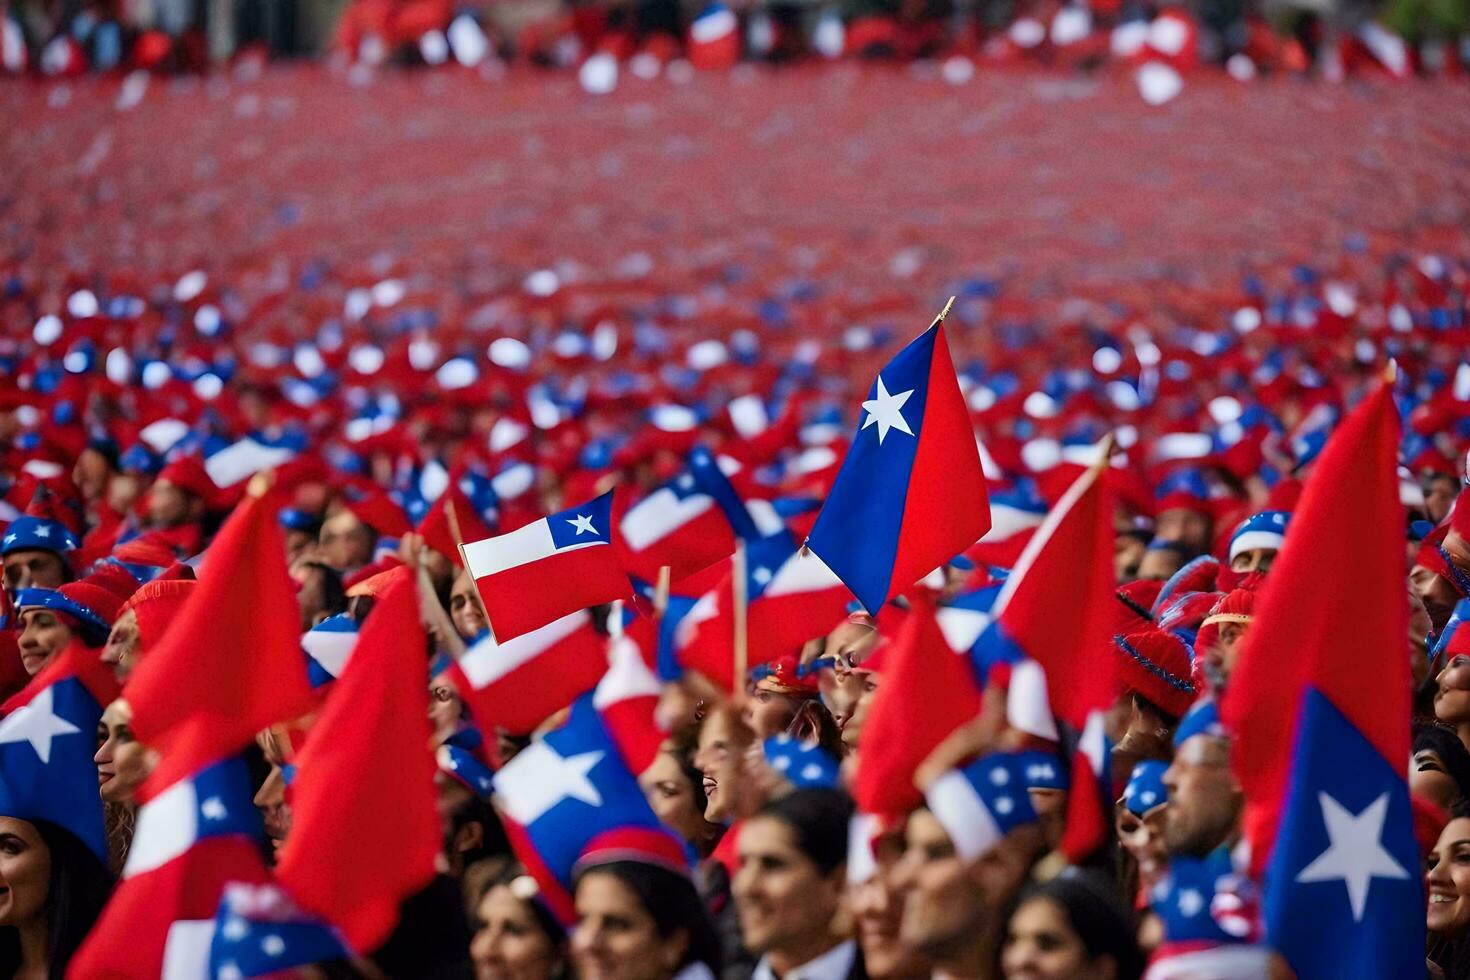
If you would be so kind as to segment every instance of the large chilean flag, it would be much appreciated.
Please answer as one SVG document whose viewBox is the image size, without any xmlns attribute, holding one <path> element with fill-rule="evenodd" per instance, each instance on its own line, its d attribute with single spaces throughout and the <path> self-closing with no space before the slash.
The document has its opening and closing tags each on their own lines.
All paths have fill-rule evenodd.
<svg viewBox="0 0 1470 980">
<path fill-rule="evenodd" d="M 975 543 L 990 527 L 990 512 L 977 444 L 944 334 L 941 315 L 929 329 L 897 354 L 880 373 L 862 406 L 864 416 L 807 544 L 873 614 L 886 602 Z"/>
</svg>

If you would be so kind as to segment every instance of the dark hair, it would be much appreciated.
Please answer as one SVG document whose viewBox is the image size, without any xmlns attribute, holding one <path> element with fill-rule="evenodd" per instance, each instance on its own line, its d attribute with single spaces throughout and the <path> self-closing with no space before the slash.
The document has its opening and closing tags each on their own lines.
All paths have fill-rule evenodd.
<svg viewBox="0 0 1470 980">
<path fill-rule="evenodd" d="M 446 855 L 450 854 L 461 829 L 477 822 L 482 827 L 481 844 L 459 856 L 465 868 L 479 861 L 508 856 L 511 852 L 511 846 L 503 825 L 495 811 L 488 802 L 477 794 L 472 793 L 469 797 L 460 801 L 451 810 L 443 844 Z"/>
<path fill-rule="evenodd" d="M 34 820 L 31 822 L 50 854 L 50 874 L 47 899 L 44 908 L 49 934 L 48 978 L 62 980 L 68 964 L 99 916 L 110 895 L 113 879 L 102 861 L 72 833 L 51 822 Z M 19 969 L 21 956 L 17 929 L 0 927 L 0 975 L 13 976 Z"/>
<path fill-rule="evenodd" d="M 703 963 L 716 977 L 721 974 L 722 960 L 718 936 L 692 881 L 688 877 L 654 864 L 623 860 L 587 866 L 578 873 L 577 885 L 589 875 L 603 873 L 612 875 L 634 892 L 653 920 L 660 937 L 667 937 L 682 929 L 687 934 L 688 942 L 684 956 L 676 968 L 676 972 L 696 963 Z"/>
<path fill-rule="evenodd" d="M 316 572 L 321 575 L 321 585 L 323 612 L 330 617 L 347 611 L 347 598 L 341 572 L 319 561 L 307 561 L 303 566 Z"/>
<path fill-rule="evenodd" d="M 1446 772 L 1457 785 L 1462 800 L 1470 800 L 1470 753 L 1452 730 L 1436 724 L 1423 724 L 1414 726 L 1412 749 L 1413 754 L 1426 750 L 1435 752 L 1443 764 Z"/>
<path fill-rule="evenodd" d="M 855 807 L 851 798 L 841 790 L 818 788 L 798 789 L 761 807 L 758 815 L 779 820 L 793 831 L 799 849 L 810 858 L 822 874 L 830 874 L 844 864 L 847 857 L 848 829 Z"/>
<path fill-rule="evenodd" d="M 566 931 L 547 906 L 539 897 L 526 898 L 516 895 L 529 909 L 537 926 L 551 944 L 564 954 L 567 941 Z M 513 864 L 502 873 L 484 883 L 471 909 L 472 929 L 477 932 L 483 925 L 479 918 L 478 910 L 480 902 L 496 887 L 508 887 L 514 893 L 513 882 L 528 875 L 520 864 Z"/>
<path fill-rule="evenodd" d="M 1040 899 L 1051 901 L 1060 907 L 1070 927 L 1081 941 L 1090 960 L 1110 956 L 1115 963 L 1117 980 L 1138 980 L 1144 970 L 1145 958 L 1137 943 L 1137 923 L 1132 912 L 1099 872 L 1073 868 L 1046 882 L 1029 886 L 1015 899 L 1006 916 L 1007 929 L 1016 912 L 1028 902 Z"/>
</svg>

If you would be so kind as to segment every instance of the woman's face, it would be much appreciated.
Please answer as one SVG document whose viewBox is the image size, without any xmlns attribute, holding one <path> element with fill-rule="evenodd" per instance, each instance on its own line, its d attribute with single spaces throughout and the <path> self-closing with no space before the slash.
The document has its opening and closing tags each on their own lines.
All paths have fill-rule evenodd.
<svg viewBox="0 0 1470 980">
<path fill-rule="evenodd" d="M 34 922 L 43 914 L 49 894 L 51 867 L 50 851 L 32 823 L 8 817 L 0 817 L 0 926 L 21 926 Z"/>
<path fill-rule="evenodd" d="M 860 689 L 851 716 L 843 727 L 842 740 L 850 748 L 856 748 L 859 744 L 862 729 L 872 705 L 876 691 L 881 683 L 881 675 L 874 671 L 853 671 L 853 676 Z"/>
<path fill-rule="evenodd" d="M 446 672 L 430 681 L 429 717 L 434 730 L 435 740 L 440 743 L 458 731 L 463 717 L 463 703 L 452 680 Z"/>
<path fill-rule="evenodd" d="M 1437 719 L 1448 724 L 1456 724 L 1470 720 L 1470 656 L 1455 655 L 1436 678 L 1437 688 L 1434 698 L 1434 710 Z"/>
<path fill-rule="evenodd" d="M 1141 817 L 1135 814 L 1125 806 L 1117 806 L 1115 821 L 1120 842 L 1139 868 L 1140 886 L 1146 890 L 1151 889 L 1158 881 L 1166 869 L 1167 855 L 1163 834 L 1167 816 L 1167 804 L 1162 804 L 1148 811 Z"/>
<path fill-rule="evenodd" d="M 611 872 L 588 871 L 578 882 L 575 899 L 578 922 L 570 943 L 578 980 L 667 980 L 676 972 L 687 946 L 687 935 L 680 931 L 666 938 L 659 935 L 655 921 L 635 892 Z"/>
<path fill-rule="evenodd" d="M 715 711 L 706 718 L 700 729 L 697 752 L 693 762 L 703 775 L 703 786 L 707 800 L 705 819 L 712 821 L 725 821 L 735 818 L 741 795 L 742 771 L 742 754 L 751 742 L 743 725 L 730 711 Z"/>
<path fill-rule="evenodd" d="M 461 573 L 457 577 L 452 588 L 450 599 L 450 614 L 453 625 L 463 639 L 472 640 L 486 628 L 486 620 L 474 593 L 476 587 L 473 580 L 466 574 Z"/>
<path fill-rule="evenodd" d="M 135 610 L 129 609 L 123 612 L 113 625 L 101 654 L 101 660 L 112 665 L 116 676 L 119 682 L 125 682 L 134 667 L 141 637 Z"/>
<path fill-rule="evenodd" d="M 469 949 L 477 980 L 549 980 L 562 955 L 540 926 L 528 904 L 515 896 L 509 885 L 498 885 L 488 890 L 476 909 L 478 927 Z"/>
<path fill-rule="evenodd" d="M 1470 818 L 1458 818 L 1450 821 L 1441 833 L 1436 845 L 1427 858 L 1425 882 L 1428 895 L 1427 926 L 1430 931 L 1450 940 L 1458 940 L 1470 925 Z"/>
<path fill-rule="evenodd" d="M 18 642 L 24 668 L 33 677 L 70 643 L 73 636 L 71 628 L 55 613 L 46 609 L 29 609 L 20 614 L 21 630 Z"/>
<path fill-rule="evenodd" d="M 799 702 L 796 698 L 757 687 L 748 697 L 742 710 L 743 720 L 756 734 L 760 740 L 785 731 L 793 719 Z"/>
<path fill-rule="evenodd" d="M 652 764 L 639 777 L 639 783 L 653 810 L 660 820 L 690 843 L 698 844 L 708 840 L 712 828 L 704 818 L 703 809 L 686 774 L 671 750 L 661 751 Z"/>
<path fill-rule="evenodd" d="M 136 741 L 131 731 L 131 709 L 125 701 L 117 700 L 108 705 L 99 721 L 98 730 L 99 747 L 94 757 L 97 765 L 100 797 L 107 802 L 131 802 L 137 789 L 150 773 L 152 766 L 149 752 L 142 744 Z"/>
<path fill-rule="evenodd" d="M 1448 773 L 1440 755 L 1432 749 L 1424 749 L 1415 753 L 1412 760 L 1409 779 L 1411 795 L 1425 798 L 1447 811 L 1462 797 L 1459 786 Z"/>
<path fill-rule="evenodd" d="M 1115 980 L 1116 966 L 1110 957 L 1104 956 L 1091 960 L 1080 938 L 1072 928 L 1062 907 L 1051 899 L 1038 897 L 1025 902 L 1016 910 L 1007 926 L 1001 961 L 1004 980 Z"/>
</svg>

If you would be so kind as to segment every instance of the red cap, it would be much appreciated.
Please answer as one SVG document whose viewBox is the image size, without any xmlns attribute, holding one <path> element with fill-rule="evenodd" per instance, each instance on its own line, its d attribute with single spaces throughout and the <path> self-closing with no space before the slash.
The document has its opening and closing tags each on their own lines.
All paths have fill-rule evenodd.
<svg viewBox="0 0 1470 980">
<path fill-rule="evenodd" d="M 1182 717 L 1194 701 L 1196 690 L 1191 678 L 1191 660 L 1188 648 L 1178 636 L 1158 628 L 1150 628 L 1114 637 L 1113 648 L 1120 662 L 1120 671 L 1125 691 L 1136 692 L 1175 717 Z"/>
</svg>

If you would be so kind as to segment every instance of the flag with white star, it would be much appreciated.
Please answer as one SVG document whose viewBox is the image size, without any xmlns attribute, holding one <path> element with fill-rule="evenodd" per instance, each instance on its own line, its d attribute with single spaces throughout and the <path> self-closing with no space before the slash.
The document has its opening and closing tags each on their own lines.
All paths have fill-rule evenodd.
<svg viewBox="0 0 1470 980">
<path fill-rule="evenodd" d="M 586 503 L 560 511 L 505 534 L 465 544 L 463 552 L 466 568 L 476 582 L 487 611 L 495 637 L 502 642 L 542 627 L 575 611 L 630 596 L 633 591 L 612 544 L 612 490 Z"/>
<path fill-rule="evenodd" d="M 564 923 L 576 922 L 571 890 L 576 867 L 595 853 L 610 859 L 616 855 L 688 868 L 684 845 L 657 819 L 592 699 L 588 694 L 575 703 L 566 722 L 516 755 L 495 775 L 494 788 L 506 827 L 519 858 L 541 887 L 541 894 L 551 911 Z"/>
<path fill-rule="evenodd" d="M 270 879 L 261 858 L 262 819 L 254 804 L 249 770 L 243 758 L 235 756 L 205 768 L 150 797 L 139 807 L 135 833 L 121 879 L 105 909 L 68 967 L 72 976 L 209 977 L 209 957 L 216 930 L 215 916 L 225 887 L 232 883 L 263 885 Z"/>
<path fill-rule="evenodd" d="M 96 733 L 104 702 L 116 693 L 115 681 L 98 671 L 96 651 L 74 644 L 34 678 L 26 689 L 6 704 L 6 713 L 0 721 L 0 815 L 27 820 L 45 820 L 68 830 L 105 862 L 107 849 L 95 761 Z"/>
<path fill-rule="evenodd" d="M 1404 759 L 1409 758 L 1412 678 L 1404 648 L 1408 611 L 1403 585 L 1403 514 L 1396 475 L 1400 421 L 1388 380 L 1359 404 L 1330 437 L 1315 464 L 1257 604 L 1251 637 L 1221 702 L 1221 718 L 1234 734 L 1232 762 L 1246 797 L 1244 828 L 1254 871 L 1262 876 L 1267 939 L 1303 980 L 1352 976 L 1407 977 L 1424 974 L 1425 914 Z"/>
<path fill-rule="evenodd" d="M 974 544 L 990 527 L 990 512 L 975 434 L 955 373 L 941 319 L 901 351 L 882 369 L 861 406 L 861 416 L 845 460 L 807 542 L 871 612 Z"/>
</svg>

